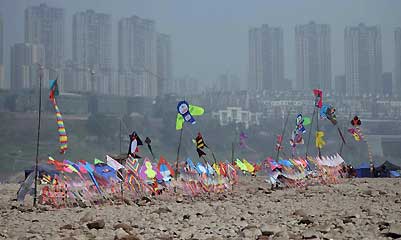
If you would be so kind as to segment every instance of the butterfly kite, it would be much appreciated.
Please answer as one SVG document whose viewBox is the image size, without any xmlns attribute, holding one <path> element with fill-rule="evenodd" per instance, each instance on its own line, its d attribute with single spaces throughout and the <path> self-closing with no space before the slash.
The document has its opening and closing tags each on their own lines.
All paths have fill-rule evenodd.
<svg viewBox="0 0 401 240">
<path fill-rule="evenodd" d="M 57 82 L 57 78 L 56 80 L 50 80 L 50 93 L 49 97 L 50 101 L 51 101 L 56 113 L 56 118 L 58 127 L 59 139 L 60 146 L 59 149 L 60 153 L 63 154 L 67 151 L 68 147 L 68 139 L 64 125 L 63 119 L 60 111 L 56 101 L 56 96 L 60 95 L 59 94 L 59 91 Z"/>
<path fill-rule="evenodd" d="M 348 131 L 350 133 L 351 133 L 355 140 L 359 142 L 359 141 L 363 139 L 363 137 L 359 128 L 361 125 L 361 121 L 358 116 L 355 116 L 351 121 L 351 126 L 352 124 L 353 128 L 349 128 Z"/>
<path fill-rule="evenodd" d="M 176 120 L 176 130 L 181 130 L 183 126 L 184 122 L 189 122 L 187 123 L 195 124 L 196 122 L 193 116 L 198 116 L 203 115 L 204 111 L 203 107 L 199 107 L 194 105 L 189 105 L 188 102 L 184 101 L 180 101 L 177 106 L 177 110 L 178 112 Z"/>
</svg>

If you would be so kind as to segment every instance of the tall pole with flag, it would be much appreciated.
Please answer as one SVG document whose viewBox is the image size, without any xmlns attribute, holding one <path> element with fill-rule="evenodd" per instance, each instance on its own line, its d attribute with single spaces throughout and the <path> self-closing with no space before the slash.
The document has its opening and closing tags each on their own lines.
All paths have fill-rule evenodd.
<svg viewBox="0 0 401 240">
<path fill-rule="evenodd" d="M 35 174 L 34 187 L 34 191 L 33 206 L 36 206 L 37 204 L 37 191 L 38 171 L 39 155 L 40 137 L 41 117 L 42 88 L 42 84 L 43 66 L 41 65 L 39 65 L 39 89 L 38 118 L 37 137 L 35 165 Z"/>
<path fill-rule="evenodd" d="M 281 144 L 282 146 L 282 141 L 284 138 L 284 136 L 288 122 L 289 117 L 290 113 L 290 110 L 288 110 L 288 111 L 285 122 L 282 129 L 281 136 L 278 136 L 277 144 L 276 147 L 277 145 L 276 149 L 277 147 L 276 161 L 280 160 L 279 159 L 280 151 L 282 147 Z M 280 138 L 282 139 L 279 139 Z"/>
<path fill-rule="evenodd" d="M 179 156 L 182 143 L 184 125 L 185 121 L 186 123 L 195 124 L 196 122 L 194 117 L 192 116 L 198 116 L 203 115 L 204 111 L 204 109 L 200 107 L 194 105 L 190 105 L 184 100 L 177 103 L 177 109 L 176 126 L 176 130 L 180 130 L 180 135 L 178 147 L 177 152 L 176 165 L 175 178 L 177 179 L 178 174 Z"/>
</svg>

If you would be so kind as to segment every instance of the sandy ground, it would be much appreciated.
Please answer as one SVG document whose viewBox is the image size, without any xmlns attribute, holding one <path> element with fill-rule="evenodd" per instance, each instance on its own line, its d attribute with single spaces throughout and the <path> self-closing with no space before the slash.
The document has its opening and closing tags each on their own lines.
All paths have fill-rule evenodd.
<svg viewBox="0 0 401 240">
<path fill-rule="evenodd" d="M 128 205 L 101 206 L 94 208 L 80 208 L 64 209 L 17 207 L 16 202 L 11 201 L 19 186 L 10 184 L 0 186 L 0 239 L 198 239 L 388 239 L 401 238 L 401 179 L 359 179 L 345 180 L 341 184 L 326 186 L 315 186 L 304 189 L 289 189 L 270 191 L 268 186 L 261 177 L 253 178 L 247 177 L 240 180 L 240 184 L 232 193 L 200 198 L 193 200 L 180 197 L 173 197 L 162 199 L 154 199 L 150 202 L 142 201 Z"/>
</svg>

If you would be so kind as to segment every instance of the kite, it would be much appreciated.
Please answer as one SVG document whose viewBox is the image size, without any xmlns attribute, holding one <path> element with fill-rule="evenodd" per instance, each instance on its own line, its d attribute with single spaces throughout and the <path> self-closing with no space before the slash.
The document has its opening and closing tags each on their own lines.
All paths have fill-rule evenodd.
<svg viewBox="0 0 401 240">
<path fill-rule="evenodd" d="M 283 146 L 281 145 L 282 143 L 283 138 L 282 135 L 277 135 L 277 139 L 276 146 L 275 148 L 277 152 L 278 151 L 283 150 Z"/>
<path fill-rule="evenodd" d="M 322 119 L 326 119 L 330 120 L 333 125 L 336 125 L 337 123 L 335 112 L 336 110 L 333 106 L 325 104 L 321 107 L 320 112 L 320 116 Z"/>
<path fill-rule="evenodd" d="M 150 144 L 151 144 L 151 139 L 148 137 L 146 137 L 145 142 L 146 143 L 151 154 L 154 160 L 155 156 L 153 152 L 152 148 Z"/>
<path fill-rule="evenodd" d="M 349 131 L 353 136 L 355 140 L 359 142 L 361 140 L 363 140 L 363 136 L 359 128 L 361 125 L 361 121 L 358 116 L 355 116 L 351 121 L 351 126 L 352 124 L 353 128 L 348 129 L 348 133 Z"/>
<path fill-rule="evenodd" d="M 248 172 L 253 174 L 255 170 L 254 166 L 251 164 L 245 159 L 243 159 L 242 162 L 245 166 Z"/>
<path fill-rule="evenodd" d="M 245 140 L 249 137 L 243 132 L 241 132 L 239 136 L 240 142 L 239 144 L 241 148 L 245 148 L 246 146 Z"/>
<path fill-rule="evenodd" d="M 277 168 L 280 169 L 283 167 L 275 161 L 272 157 L 269 157 L 265 159 L 265 164 L 270 167 L 271 170 L 273 170 Z"/>
<path fill-rule="evenodd" d="M 156 176 L 157 173 L 156 172 L 153 168 L 153 166 L 150 160 L 146 158 L 144 161 L 143 165 L 141 167 L 139 175 L 144 181 L 151 182 L 150 180 L 153 180 Z"/>
<path fill-rule="evenodd" d="M 243 162 L 239 159 L 238 160 L 237 158 L 235 163 L 241 171 L 246 171 L 244 172 L 248 171 L 247 167 L 245 166 Z"/>
<path fill-rule="evenodd" d="M 351 121 L 351 125 L 355 127 L 357 127 L 361 126 L 361 121 L 358 116 L 355 116 Z"/>
<path fill-rule="evenodd" d="M 107 164 L 107 165 L 114 169 L 114 170 L 118 171 L 119 169 L 126 168 L 114 159 L 107 155 L 106 154 Z"/>
<path fill-rule="evenodd" d="M 202 150 L 205 146 L 206 147 L 208 146 L 206 145 L 200 132 L 198 132 L 198 135 L 195 140 L 196 142 L 197 154 L 198 152 L 199 157 L 201 157 L 207 154 Z"/>
<path fill-rule="evenodd" d="M 326 143 L 323 138 L 324 136 L 324 132 L 322 131 L 317 131 L 316 134 L 316 147 L 320 149 L 324 147 Z"/>
<path fill-rule="evenodd" d="M 138 146 L 143 145 L 142 141 L 141 140 L 135 131 L 134 130 L 130 136 L 129 134 L 130 140 L 129 148 L 128 152 L 128 156 L 131 156 L 135 158 L 142 158 L 136 154 L 139 150 Z"/>
<path fill-rule="evenodd" d="M 177 106 L 177 110 L 178 112 L 176 120 L 176 130 L 181 130 L 183 126 L 184 122 L 188 122 L 192 124 L 195 124 L 196 122 L 193 116 L 199 116 L 203 115 L 204 111 L 203 107 L 199 107 L 194 105 L 190 105 L 185 101 L 180 101 Z"/>
<path fill-rule="evenodd" d="M 302 114 L 298 114 L 296 120 L 296 126 L 293 132 L 292 133 L 290 141 L 290 144 L 292 148 L 292 154 L 293 156 L 296 155 L 296 145 L 299 144 L 304 144 L 304 140 L 303 139 L 302 134 L 306 133 L 306 128 L 304 127 L 311 124 L 311 119 L 308 117 L 303 117 L 303 115 Z"/>
<path fill-rule="evenodd" d="M 160 156 L 160 159 L 157 165 L 157 169 L 160 173 L 164 182 L 168 182 L 171 181 L 172 177 L 173 175 L 174 177 L 174 171 L 170 165 L 164 158 L 163 156 Z"/>
<path fill-rule="evenodd" d="M 126 161 L 126 168 L 132 171 L 133 172 L 138 172 L 139 164 L 138 159 L 134 158 L 130 155 Z"/>
<path fill-rule="evenodd" d="M 186 167 L 189 169 L 187 169 L 188 171 L 192 170 L 196 170 L 197 169 L 194 164 L 190 158 L 189 157 L 186 161 Z"/>
<path fill-rule="evenodd" d="M 249 137 L 243 132 L 241 132 L 239 136 L 239 144 L 240 148 L 245 148 L 251 151 L 256 152 L 256 151 L 247 145 L 246 140 Z"/>
<path fill-rule="evenodd" d="M 68 147 L 68 139 L 64 125 L 63 119 L 60 111 L 56 101 L 56 96 L 60 95 L 59 94 L 57 79 L 55 80 L 50 80 L 50 93 L 49 97 L 50 101 L 51 101 L 56 113 L 56 118 L 58 127 L 59 139 L 60 146 L 59 148 L 60 154 L 64 154 L 67 151 Z"/>
<path fill-rule="evenodd" d="M 351 128 L 347 130 L 349 131 L 347 132 L 351 133 L 355 140 L 355 141 L 359 142 L 362 138 L 362 137 L 357 129 Z"/>
<path fill-rule="evenodd" d="M 313 91 L 315 98 L 315 106 L 318 108 L 322 108 L 323 100 L 323 95 L 322 90 L 318 89 L 314 89 Z"/>
</svg>

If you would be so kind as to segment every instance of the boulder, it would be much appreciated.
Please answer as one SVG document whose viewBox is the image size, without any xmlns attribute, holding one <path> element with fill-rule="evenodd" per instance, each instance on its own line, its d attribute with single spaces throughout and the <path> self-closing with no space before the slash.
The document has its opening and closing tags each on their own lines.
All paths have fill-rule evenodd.
<svg viewBox="0 0 401 240">
<path fill-rule="evenodd" d="M 115 232 L 115 238 L 113 239 L 118 240 L 124 239 L 124 238 L 129 236 L 129 232 L 128 234 L 124 229 L 120 228 L 118 228 Z"/>
<path fill-rule="evenodd" d="M 308 225 L 313 223 L 314 222 L 313 219 L 307 216 L 303 217 L 299 222 L 299 224 L 304 224 Z"/>
<path fill-rule="evenodd" d="M 262 235 L 267 236 L 273 235 L 281 231 L 281 228 L 279 226 L 275 225 L 266 224 L 262 224 L 260 228 Z"/>
<path fill-rule="evenodd" d="M 75 228 L 71 225 L 73 224 L 67 224 L 62 226 L 61 225 L 60 230 L 72 230 Z"/>
<path fill-rule="evenodd" d="M 133 229 L 132 226 L 129 225 L 125 223 L 119 223 L 115 225 L 114 226 L 114 230 L 122 229 L 128 233 Z"/>
<path fill-rule="evenodd" d="M 90 229 L 103 229 L 105 227 L 105 223 L 103 219 L 99 220 L 98 220 L 88 223 L 87 222 L 87 227 Z"/>
</svg>

